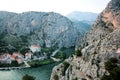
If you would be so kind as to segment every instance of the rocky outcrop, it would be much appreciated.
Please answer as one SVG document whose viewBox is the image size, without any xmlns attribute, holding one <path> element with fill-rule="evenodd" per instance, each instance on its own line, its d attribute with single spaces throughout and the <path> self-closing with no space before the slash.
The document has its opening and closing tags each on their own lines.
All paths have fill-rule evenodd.
<svg viewBox="0 0 120 80">
<path fill-rule="evenodd" d="M 40 44 L 42 46 L 50 47 L 54 46 L 61 47 L 70 47 L 75 45 L 76 44 L 77 36 L 78 38 L 78 33 L 76 29 L 71 21 L 65 17 L 57 13 L 49 12 L 50 13 L 40 12 L 26 12 L 18 14 L 16 13 L 7 12 L 1 11 L 3 12 L 0 12 L 0 31 L 1 35 L 3 32 L 5 35 L 6 36 L 2 37 L 2 41 L 8 42 L 6 43 L 9 44 L 9 39 L 13 40 L 15 39 L 13 38 L 18 39 L 22 37 L 22 38 L 26 39 L 29 45 L 34 44 Z M 12 46 L 12 43 L 11 44 Z"/>
<path fill-rule="evenodd" d="M 109 58 L 114 57 L 118 59 L 119 59 L 120 55 L 120 35 L 120 26 L 119 22 L 120 16 L 120 4 L 119 0 L 112 0 L 103 11 L 99 16 L 95 23 L 94 24 L 92 28 L 82 40 L 78 42 L 78 45 L 76 45 L 76 51 L 79 50 L 81 51 L 82 56 L 80 57 L 75 55 L 72 57 L 72 61 L 67 61 L 71 64 L 72 68 L 72 71 L 70 75 L 74 77 L 70 78 L 68 79 L 70 80 L 75 79 L 75 76 L 77 79 L 81 79 L 83 78 L 89 80 L 100 80 L 103 75 L 108 73 L 107 72 L 105 69 L 104 62 L 106 62 Z M 66 77 L 66 74 L 65 76 L 59 77 L 61 79 L 62 77 Z M 82 75 L 80 74 L 78 75 L 77 73 L 82 73 Z M 50 79 L 53 80 L 55 79 Z M 64 80 L 66 80 L 65 78 Z M 54 72 L 54 69 L 53 70 Z"/>
</svg>

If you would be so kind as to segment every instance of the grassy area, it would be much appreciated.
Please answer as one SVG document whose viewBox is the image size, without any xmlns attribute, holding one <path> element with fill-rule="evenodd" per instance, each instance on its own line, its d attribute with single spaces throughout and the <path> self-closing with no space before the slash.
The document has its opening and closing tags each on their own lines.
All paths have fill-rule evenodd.
<svg viewBox="0 0 120 80">
<path fill-rule="evenodd" d="M 46 52 L 45 53 L 48 55 L 46 56 L 50 56 L 55 49 L 53 48 L 42 47 L 41 50 L 42 53 Z"/>
<path fill-rule="evenodd" d="M 59 53 L 58 51 L 54 57 L 58 59 L 65 59 L 66 54 L 62 51 L 59 51 Z"/>
<path fill-rule="evenodd" d="M 42 47 L 41 50 L 41 52 L 44 52 L 49 53 L 54 51 L 55 49 L 54 48 L 50 48 L 44 47 L 46 48 Z"/>
<path fill-rule="evenodd" d="M 40 61 L 42 60 L 35 60 L 27 63 L 32 67 L 37 67 L 48 64 L 55 62 L 51 59 L 46 59 L 44 60 Z"/>
</svg>

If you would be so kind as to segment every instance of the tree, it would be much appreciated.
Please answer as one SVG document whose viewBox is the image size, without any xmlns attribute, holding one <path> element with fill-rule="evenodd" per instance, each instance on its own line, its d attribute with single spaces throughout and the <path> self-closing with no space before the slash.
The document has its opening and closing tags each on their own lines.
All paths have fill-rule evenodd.
<svg viewBox="0 0 120 80">
<path fill-rule="evenodd" d="M 62 76 L 65 76 L 65 72 L 68 68 L 70 64 L 67 62 L 63 62 L 62 72 Z"/>
<path fill-rule="evenodd" d="M 80 57 L 82 56 L 81 50 L 76 50 L 75 52 L 75 56 L 76 54 L 79 58 Z"/>
<path fill-rule="evenodd" d="M 22 80 L 35 80 L 35 77 L 31 76 L 26 74 L 26 75 L 23 76 Z"/>
<path fill-rule="evenodd" d="M 11 65 L 12 67 L 16 67 L 20 66 L 17 61 L 12 61 Z"/>
<path fill-rule="evenodd" d="M 104 75 L 101 80 L 120 80 L 120 67 L 117 62 L 118 62 L 118 59 L 114 58 L 110 58 L 106 63 L 105 61 L 105 68 L 109 73 L 109 75 L 104 74 Z"/>
<path fill-rule="evenodd" d="M 59 80 L 59 79 L 58 75 L 54 75 L 54 80 Z"/>
</svg>

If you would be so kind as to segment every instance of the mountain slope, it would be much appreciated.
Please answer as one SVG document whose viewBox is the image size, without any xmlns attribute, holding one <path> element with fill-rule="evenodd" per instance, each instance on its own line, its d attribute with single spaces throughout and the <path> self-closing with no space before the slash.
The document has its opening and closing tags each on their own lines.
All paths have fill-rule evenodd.
<svg viewBox="0 0 120 80">
<path fill-rule="evenodd" d="M 112 0 L 103 11 L 99 16 L 93 26 L 91 30 L 87 34 L 81 41 L 78 41 L 78 45 L 76 45 L 76 51 L 73 57 L 71 57 L 65 61 L 70 65 L 65 71 L 66 74 L 64 76 L 60 74 L 62 71 L 64 64 L 62 63 L 54 68 L 53 71 L 51 78 L 51 80 L 54 80 L 54 74 L 56 74 L 59 78 L 59 80 L 70 80 L 77 79 L 94 80 L 102 80 L 100 79 L 105 75 L 108 75 L 104 78 L 106 78 L 107 76 L 107 79 L 102 79 L 103 80 L 114 80 L 109 77 L 109 79 L 108 76 L 112 76 L 114 79 L 117 72 L 118 75 L 119 68 L 120 66 L 119 62 L 116 63 L 118 67 L 116 67 L 113 73 L 109 71 L 106 70 L 106 66 L 105 63 L 110 59 L 113 57 L 119 61 L 120 60 L 119 56 L 120 57 L 120 22 L 119 24 L 120 20 L 120 1 L 118 0 Z M 115 66 L 115 64 L 107 64 L 107 67 L 111 67 Z M 119 80 L 119 77 L 117 77 L 116 76 L 117 80 Z M 108 74 L 112 73 L 112 75 L 110 75 Z M 112 66 L 109 66 L 110 65 Z"/>
<path fill-rule="evenodd" d="M 89 24 L 83 21 L 73 21 L 73 23 L 77 29 L 80 34 L 84 35 L 90 30 L 92 25 Z"/>
<path fill-rule="evenodd" d="M 18 14 L 17 13 L 3 12 L 1 10 L 0 15 L 0 31 L 1 37 L 0 41 L 5 43 L 6 46 L 10 45 L 14 47 L 17 47 L 15 46 L 20 45 L 25 43 L 26 45 L 39 44 L 42 46 L 51 47 L 55 46 L 60 47 L 70 47 L 75 45 L 77 37 L 78 37 L 78 33 L 73 24 L 70 20 L 63 16 L 57 13 L 49 12 L 50 13 L 40 12 L 26 12 Z M 19 41 L 21 41 L 21 44 L 19 44 Z M 15 44 L 16 42 L 16 45 L 12 45 Z M 20 47 L 25 46 L 23 45 Z"/>
</svg>

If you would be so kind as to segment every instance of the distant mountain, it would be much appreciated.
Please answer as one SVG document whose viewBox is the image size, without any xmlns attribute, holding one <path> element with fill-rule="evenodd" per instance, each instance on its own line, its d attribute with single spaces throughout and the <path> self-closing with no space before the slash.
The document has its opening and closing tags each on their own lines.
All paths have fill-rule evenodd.
<svg viewBox="0 0 120 80">
<path fill-rule="evenodd" d="M 72 12 L 67 15 L 66 15 L 70 20 L 74 21 L 78 20 L 76 21 L 83 21 L 88 23 L 91 24 L 95 21 L 98 15 L 98 13 L 86 12 L 75 11 L 73 12 Z"/>
<path fill-rule="evenodd" d="M 67 15 L 66 15 L 74 24 L 78 31 L 79 32 L 83 35 L 88 32 L 91 28 L 92 25 L 96 19 L 98 15 L 98 13 L 86 12 L 75 11 L 71 13 Z"/>
<path fill-rule="evenodd" d="M 85 35 L 91 28 L 91 24 L 87 23 L 84 21 L 73 21 L 73 23 L 75 26 L 75 27 L 80 34 Z"/>
<path fill-rule="evenodd" d="M 51 12 L 48 13 L 44 12 L 26 12 L 18 14 L 17 13 L 13 13 L 9 12 L 1 11 L 0 14 L 0 48 L 4 46 L 11 46 L 16 48 L 17 47 L 19 48 L 24 46 L 28 46 L 34 44 L 39 44 L 40 46 L 53 47 L 53 46 L 60 47 L 70 47 L 75 45 L 77 37 L 78 37 L 78 32 L 76 28 L 74 26 L 73 22 L 72 22 L 67 18 L 57 13 Z"/>
</svg>

